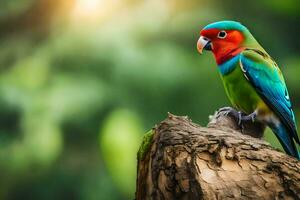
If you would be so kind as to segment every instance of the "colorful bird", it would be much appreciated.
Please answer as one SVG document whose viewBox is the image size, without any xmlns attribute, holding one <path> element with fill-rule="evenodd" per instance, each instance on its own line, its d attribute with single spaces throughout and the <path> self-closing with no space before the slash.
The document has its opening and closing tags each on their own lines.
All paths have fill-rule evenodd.
<svg viewBox="0 0 300 200">
<path fill-rule="evenodd" d="M 286 85 L 282 73 L 276 63 L 254 38 L 248 29 L 239 22 L 231 21 L 220 21 L 208 25 L 203 28 L 200 33 L 200 37 L 197 43 L 197 48 L 201 55 L 203 49 L 212 51 L 214 55 L 227 95 L 235 109 L 228 107 L 222 110 L 238 118 L 240 125 L 243 121 L 250 120 L 260 122 L 270 127 L 277 137 L 287 154 L 300 159 L 300 155 L 296 147 L 295 141 L 299 144 L 299 138 L 297 134 L 295 119 Z"/>
</svg>

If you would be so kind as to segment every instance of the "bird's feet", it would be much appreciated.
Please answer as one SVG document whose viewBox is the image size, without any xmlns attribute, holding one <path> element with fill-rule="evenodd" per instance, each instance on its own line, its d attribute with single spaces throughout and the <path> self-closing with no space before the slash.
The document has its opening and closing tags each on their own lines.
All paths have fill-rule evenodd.
<svg viewBox="0 0 300 200">
<path fill-rule="evenodd" d="M 248 115 L 240 111 L 238 111 L 231 107 L 224 107 L 219 109 L 216 117 L 218 118 L 225 115 L 226 116 L 228 115 L 234 117 L 237 121 L 238 122 L 238 126 L 243 130 L 243 122 L 251 121 L 254 122 L 257 116 L 257 112 L 255 111 L 252 113 Z"/>
</svg>

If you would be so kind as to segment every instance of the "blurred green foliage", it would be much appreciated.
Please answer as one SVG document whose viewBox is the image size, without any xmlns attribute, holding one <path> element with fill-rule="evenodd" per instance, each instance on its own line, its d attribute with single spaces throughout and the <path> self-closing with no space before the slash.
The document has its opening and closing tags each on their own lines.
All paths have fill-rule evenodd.
<svg viewBox="0 0 300 200">
<path fill-rule="evenodd" d="M 213 21 L 228 19 L 240 21 L 247 26 L 266 49 L 282 67 L 298 119 L 300 119 L 299 49 L 300 43 L 298 39 L 300 14 L 297 0 L 279 1 L 238 1 L 196 0 L 186 1 L 148 0 L 144 1 L 128 0 L 4 0 L 0 2 L 0 104 L 0 199 L 133 199 L 135 187 L 136 154 L 143 134 L 155 124 L 165 118 L 168 111 L 178 115 L 189 115 L 195 122 L 205 125 L 209 116 L 218 108 L 229 104 L 224 92 L 213 58 L 211 54 L 200 57 L 196 51 L 195 45 L 201 27 Z M 280 146 L 271 132 L 267 130 L 266 139 L 279 148 Z"/>
<path fill-rule="evenodd" d="M 139 121 L 138 117 L 129 111 L 123 110 L 116 110 L 110 114 L 104 123 L 103 129 L 100 133 L 100 146 L 103 158 L 106 162 L 108 170 L 116 184 L 122 193 L 129 197 L 135 192 L 135 187 L 134 183 L 136 179 L 136 160 L 137 150 L 140 144 L 140 134 L 143 130 Z"/>
</svg>

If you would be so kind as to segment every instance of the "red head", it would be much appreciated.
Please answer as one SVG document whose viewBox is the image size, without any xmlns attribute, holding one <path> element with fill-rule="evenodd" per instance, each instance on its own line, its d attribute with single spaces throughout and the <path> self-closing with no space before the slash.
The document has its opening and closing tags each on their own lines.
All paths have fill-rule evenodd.
<svg viewBox="0 0 300 200">
<path fill-rule="evenodd" d="M 201 54 L 203 49 L 210 50 L 212 51 L 215 57 L 217 64 L 221 64 L 224 62 L 240 53 L 244 49 L 243 44 L 245 40 L 245 32 L 248 31 L 244 26 L 237 22 L 229 21 L 223 21 L 210 24 L 203 29 L 200 33 L 200 37 L 197 44 L 198 50 Z"/>
</svg>

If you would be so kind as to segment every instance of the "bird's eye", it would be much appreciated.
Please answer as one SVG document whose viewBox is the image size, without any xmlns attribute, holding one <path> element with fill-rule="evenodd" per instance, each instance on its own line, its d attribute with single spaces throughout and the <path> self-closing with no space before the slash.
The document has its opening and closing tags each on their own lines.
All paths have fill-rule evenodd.
<svg viewBox="0 0 300 200">
<path fill-rule="evenodd" d="M 217 37 L 221 39 L 224 39 L 227 35 L 227 33 L 226 32 L 222 30 L 222 31 L 219 32 Z"/>
</svg>

